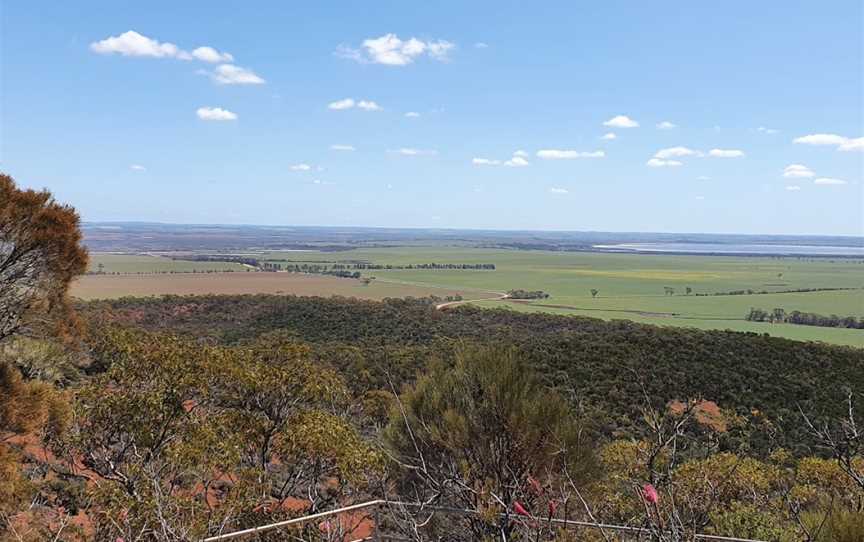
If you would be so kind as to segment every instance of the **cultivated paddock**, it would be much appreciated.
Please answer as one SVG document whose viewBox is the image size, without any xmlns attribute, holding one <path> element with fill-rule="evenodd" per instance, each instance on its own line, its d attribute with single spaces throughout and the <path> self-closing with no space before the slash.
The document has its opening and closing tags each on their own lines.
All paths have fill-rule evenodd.
<svg viewBox="0 0 864 542">
<path fill-rule="evenodd" d="M 288 294 L 308 296 L 341 296 L 377 300 L 389 297 L 416 297 L 461 295 L 469 299 L 487 297 L 489 293 L 469 292 L 452 288 L 374 281 L 367 286 L 358 280 L 326 276 L 289 273 L 237 273 L 110 275 L 83 275 L 72 284 L 71 295 L 84 300 L 117 298 L 129 296 L 224 294 Z"/>
</svg>

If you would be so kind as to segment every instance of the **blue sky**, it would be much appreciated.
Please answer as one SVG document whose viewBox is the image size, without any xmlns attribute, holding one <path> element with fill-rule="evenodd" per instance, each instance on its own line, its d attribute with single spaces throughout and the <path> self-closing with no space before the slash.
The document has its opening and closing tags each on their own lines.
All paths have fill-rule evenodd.
<svg viewBox="0 0 864 542">
<path fill-rule="evenodd" d="M 24 186 L 46 187 L 79 209 L 85 221 L 140 220 L 167 222 L 581 230 L 824 234 L 864 235 L 864 9 L 861 2 L 530 2 L 422 2 L 4 2 L 2 9 L 2 110 L 0 114 L 0 167 Z"/>
</svg>

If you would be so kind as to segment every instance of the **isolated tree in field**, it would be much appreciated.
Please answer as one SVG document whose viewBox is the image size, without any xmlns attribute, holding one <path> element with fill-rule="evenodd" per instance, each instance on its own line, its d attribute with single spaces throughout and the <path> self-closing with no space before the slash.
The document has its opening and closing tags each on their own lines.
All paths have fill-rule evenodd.
<svg viewBox="0 0 864 542">
<path fill-rule="evenodd" d="M 428 524 L 423 527 L 423 540 L 436 540 L 437 535 L 446 534 L 445 540 L 511 540 L 516 532 L 525 532 L 519 518 L 529 513 L 544 517 L 555 509 L 570 484 L 581 484 L 594 476 L 595 460 L 585 430 L 572 413 L 565 399 L 545 386 L 513 349 L 497 347 L 463 347 L 455 354 L 455 366 L 441 362 L 400 397 L 385 433 L 392 455 L 403 474 L 399 480 L 399 493 L 419 502 L 471 510 L 474 514 L 447 517 L 441 525 Z M 423 524 L 423 510 L 413 519 L 414 525 Z M 402 525 L 411 524 L 411 520 L 401 517 Z"/>
<path fill-rule="evenodd" d="M 686 291 L 686 295 L 691 295 L 692 293 L 692 288 L 688 286 L 685 290 Z"/>
<path fill-rule="evenodd" d="M 593 288 L 589 291 L 591 291 L 592 298 L 596 298 L 599 293 L 599 290 L 597 289 L 593 289 Z"/>
<path fill-rule="evenodd" d="M 669 296 L 674 295 L 675 291 L 675 289 L 671 287 L 664 287 L 664 294 Z"/>
<path fill-rule="evenodd" d="M 86 270 L 88 252 L 82 247 L 78 216 L 72 207 L 57 203 L 49 192 L 18 189 L 10 176 L 0 174 L 0 342 L 16 333 L 45 331 L 50 325 L 61 331 L 70 330 L 74 320 L 67 294 L 69 285 L 73 278 Z"/>
</svg>

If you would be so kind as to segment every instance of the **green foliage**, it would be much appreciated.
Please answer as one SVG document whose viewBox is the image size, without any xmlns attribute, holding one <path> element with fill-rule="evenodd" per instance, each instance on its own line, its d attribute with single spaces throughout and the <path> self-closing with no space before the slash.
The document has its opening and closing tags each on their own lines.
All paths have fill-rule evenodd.
<svg viewBox="0 0 864 542">
<path fill-rule="evenodd" d="M 808 529 L 814 533 L 819 532 L 814 542 L 864 542 L 864 511 L 841 510 L 832 512 L 826 519 L 824 513 L 816 512 L 808 513 L 803 520 Z"/>
<path fill-rule="evenodd" d="M 347 376 L 353 394 L 389 389 L 388 374 L 397 387 L 412 381 L 417 371 L 429 365 L 436 358 L 449 356 L 456 341 L 515 346 L 524 360 L 548 384 L 572 388 L 573 394 L 592 414 L 603 434 L 609 437 L 640 436 L 640 400 L 646 393 L 657 408 L 686 397 L 701 397 L 715 402 L 737 421 L 728 433 L 718 436 L 722 449 L 765 455 L 779 445 L 798 455 L 810 453 L 810 438 L 803 426 L 798 409 L 836 416 L 844 414 L 839 392 L 844 385 L 864 390 L 864 350 L 792 341 L 753 334 L 654 327 L 630 322 L 476 309 L 467 305 L 443 313 L 418 300 L 389 300 L 383 303 L 343 299 L 303 298 L 287 296 L 156 297 L 90 303 L 82 308 L 89 315 L 148 329 L 166 329 L 223 344 L 247 343 L 272 333 L 314 345 L 311 355 L 319 364 L 329 365 Z"/>
<path fill-rule="evenodd" d="M 311 510 L 347 497 L 353 483 L 360 484 L 380 465 L 380 458 L 341 414 L 349 398 L 343 380 L 333 371 L 310 363 L 308 347 L 267 341 L 240 347 L 207 346 L 173 336 L 108 329 L 93 338 L 94 365 L 106 368 L 77 392 L 75 429 L 68 450 L 101 480 L 91 491 L 98 533 L 134 540 L 151 537 L 161 540 L 184 540 L 265 521 L 259 511 L 268 510 L 267 521 L 288 513 L 281 505 L 289 498 L 303 496 Z"/>
<path fill-rule="evenodd" d="M 86 362 L 84 354 L 57 341 L 44 339 L 40 340 L 24 337 L 17 337 L 0 346 L 0 358 L 5 358 L 20 370 L 24 378 L 48 383 L 60 387 L 68 387 L 80 379 L 81 370 Z"/>
<path fill-rule="evenodd" d="M 723 536 L 759 540 L 782 542 L 797 542 L 800 538 L 800 532 L 792 522 L 776 513 L 772 513 L 761 506 L 755 504 L 736 501 L 717 508 L 719 509 L 711 513 L 711 525 L 710 532 Z"/>
<path fill-rule="evenodd" d="M 540 506 L 542 487 L 560 487 L 568 483 L 581 484 L 594 475 L 596 466 L 585 429 L 575 417 L 564 399 L 544 385 L 514 349 L 461 347 L 456 352 L 453 364 L 439 362 L 411 388 L 406 390 L 392 413 L 385 437 L 400 465 L 411 465 L 405 472 L 401 487 L 423 499 L 433 496 L 440 504 L 476 509 L 480 514 L 467 520 L 467 528 L 476 538 L 511 530 L 508 518 L 500 519 L 497 514 L 510 511 L 516 500 L 529 509 Z M 456 529 L 451 523 L 447 528 L 452 533 Z M 525 489 L 532 484 L 535 490 Z"/>
</svg>

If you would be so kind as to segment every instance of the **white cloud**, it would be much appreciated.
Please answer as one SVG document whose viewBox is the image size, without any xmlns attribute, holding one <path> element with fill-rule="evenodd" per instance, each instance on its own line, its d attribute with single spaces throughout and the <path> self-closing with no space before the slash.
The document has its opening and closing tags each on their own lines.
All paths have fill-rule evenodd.
<svg viewBox="0 0 864 542">
<path fill-rule="evenodd" d="M 248 84 L 264 84 L 265 80 L 250 70 L 242 67 L 230 64 L 223 64 L 218 66 L 211 75 L 215 83 L 228 85 L 233 84 L 247 85 Z"/>
<path fill-rule="evenodd" d="M 843 151 L 864 151 L 864 137 L 859 137 L 861 138 L 848 139 L 840 145 L 838 150 Z"/>
<path fill-rule="evenodd" d="M 379 111 L 382 109 L 376 102 L 367 100 L 361 100 L 357 102 L 357 107 L 363 110 L 368 111 Z"/>
<path fill-rule="evenodd" d="M 675 160 L 669 160 L 657 158 L 650 158 L 646 163 L 647 166 L 656 168 L 663 167 L 674 167 L 683 166 L 682 162 Z"/>
<path fill-rule="evenodd" d="M 334 144 L 330 146 L 331 151 L 332 150 L 339 151 L 354 151 L 356 150 L 354 146 L 350 145 L 342 144 Z"/>
<path fill-rule="evenodd" d="M 413 37 L 406 40 L 401 39 L 395 34 L 389 33 L 377 38 L 370 38 L 363 41 L 360 50 L 342 45 L 337 49 L 336 55 L 363 63 L 372 63 L 396 66 L 402 66 L 412 63 L 418 58 L 424 55 L 439 61 L 445 61 L 450 51 L 455 48 L 455 44 L 444 40 L 436 40 L 424 41 Z"/>
<path fill-rule="evenodd" d="M 662 130 L 666 130 L 673 129 L 677 127 L 677 125 L 669 121 L 663 121 L 657 124 L 656 123 L 656 128 Z"/>
<path fill-rule="evenodd" d="M 744 157 L 745 153 L 743 151 L 735 149 L 713 149 L 708 152 L 708 156 L 719 158 L 735 158 Z"/>
<path fill-rule="evenodd" d="M 527 153 L 524 151 L 519 150 L 514 152 L 513 156 L 509 160 L 503 161 L 497 159 L 481 158 L 472 158 L 472 164 L 484 166 L 496 166 L 503 165 L 509 167 L 525 167 L 530 165 L 530 162 L 526 159 Z"/>
<path fill-rule="evenodd" d="M 346 98 L 344 99 L 335 101 L 328 104 L 328 109 L 335 110 L 346 110 L 354 108 L 355 106 L 360 109 L 367 111 L 379 111 L 382 109 L 376 102 L 369 100 L 362 100 L 356 101 L 352 98 Z"/>
<path fill-rule="evenodd" d="M 797 185 L 789 185 L 785 187 L 785 190 L 790 191 L 800 191 L 801 189 L 801 187 Z"/>
<path fill-rule="evenodd" d="M 836 146 L 839 151 L 864 151 L 864 137 L 854 138 L 850 138 L 834 134 L 812 134 L 796 138 L 792 142 L 799 144 L 805 144 L 819 146 Z"/>
<path fill-rule="evenodd" d="M 481 49 L 485 49 L 489 47 L 489 46 L 487 43 L 483 42 L 476 42 L 474 45 L 475 48 Z"/>
<path fill-rule="evenodd" d="M 569 192 L 567 189 L 558 187 L 553 187 L 549 189 L 549 192 L 555 194 L 568 194 Z"/>
<path fill-rule="evenodd" d="M 396 150 L 390 151 L 391 152 L 405 156 L 433 155 L 437 154 L 437 151 L 429 149 L 405 148 L 401 148 Z"/>
<path fill-rule="evenodd" d="M 328 109 L 335 110 L 344 110 L 353 108 L 355 105 L 354 99 L 350 98 L 346 98 L 344 99 L 335 101 L 328 104 Z"/>
<path fill-rule="evenodd" d="M 639 123 L 625 115 L 618 115 L 602 123 L 604 126 L 616 128 L 634 128 L 639 126 Z"/>
<path fill-rule="evenodd" d="M 540 150 L 535 154 L 542 159 L 566 159 L 589 158 L 600 158 L 605 157 L 605 151 L 598 151 L 588 152 L 572 150 L 548 149 Z"/>
<path fill-rule="evenodd" d="M 698 195 L 694 197 L 696 198 L 694 199 L 699 200 L 703 200 L 707 199 L 704 197 L 706 196 Z"/>
<path fill-rule="evenodd" d="M 814 177 L 815 173 L 811 169 L 804 165 L 800 164 L 790 164 L 784 168 L 783 177 L 790 178 L 807 178 Z"/>
<path fill-rule="evenodd" d="M 682 146 L 677 146 L 675 147 L 661 149 L 655 153 L 654 157 L 663 160 L 671 158 L 676 158 L 692 156 L 702 156 L 701 152 Z"/>
<path fill-rule="evenodd" d="M 703 152 L 682 146 L 677 146 L 658 150 L 652 158 L 646 162 L 646 166 L 655 168 L 666 167 L 678 167 L 684 165 L 681 161 L 676 159 L 687 157 L 703 156 Z"/>
<path fill-rule="evenodd" d="M 433 58 L 439 61 L 447 61 L 449 52 L 455 47 L 455 44 L 442 40 L 427 43 L 428 54 Z"/>
<path fill-rule="evenodd" d="M 120 35 L 108 38 L 90 44 L 90 49 L 99 54 L 119 54 L 124 56 L 139 57 L 170 58 L 176 58 L 182 54 L 189 55 L 183 52 L 173 43 L 162 43 L 131 30 Z"/>
<path fill-rule="evenodd" d="M 522 156 L 517 155 L 513 154 L 515 155 L 510 159 L 504 162 L 504 165 L 510 167 L 525 167 L 531 164 Z"/>
<path fill-rule="evenodd" d="M 709 178 L 711 177 L 702 175 L 697 177 L 697 180 L 702 181 L 707 181 L 711 179 Z"/>
<path fill-rule="evenodd" d="M 210 121 L 224 121 L 235 120 L 238 118 L 237 114 L 228 110 L 217 107 L 202 107 L 197 109 L 196 114 L 200 119 Z"/>
<path fill-rule="evenodd" d="M 210 46 L 197 47 L 191 53 L 181 49 L 173 43 L 158 41 L 131 30 L 117 36 L 113 36 L 90 44 L 90 49 L 99 54 L 117 54 L 132 57 L 171 58 L 183 60 L 191 60 L 195 59 L 210 63 L 227 62 L 217 67 L 212 73 L 200 69 L 199 73 L 208 75 L 216 82 L 220 84 L 264 84 L 265 80 L 250 70 L 228 63 L 234 60 L 233 56 L 226 52 L 221 52 Z"/>
<path fill-rule="evenodd" d="M 231 54 L 224 52 L 221 53 L 214 48 L 207 46 L 203 46 L 195 49 L 191 52 L 192 56 L 199 60 L 210 63 L 231 62 L 235 59 Z"/>
<path fill-rule="evenodd" d="M 293 171 L 309 171 L 313 168 L 309 165 L 304 163 L 299 163 L 301 164 L 296 164 L 289 167 Z"/>
<path fill-rule="evenodd" d="M 132 164 L 131 166 L 130 164 L 130 169 L 136 171 L 146 171 L 146 168 L 142 165 L 136 164 Z"/>
<path fill-rule="evenodd" d="M 416 118 L 420 117 L 420 114 L 418 112 L 410 111 L 404 114 L 406 115 L 403 116 L 410 118 Z"/>
<path fill-rule="evenodd" d="M 758 132 L 769 134 L 775 134 L 779 132 L 779 130 L 765 127 L 760 125 L 757 129 Z"/>
<path fill-rule="evenodd" d="M 605 140 L 614 140 L 618 137 L 615 133 L 609 132 L 600 137 L 600 139 Z"/>
<path fill-rule="evenodd" d="M 844 180 L 832 178 L 818 178 L 814 180 L 814 184 L 819 185 L 844 185 L 848 183 Z"/>
<path fill-rule="evenodd" d="M 472 165 L 499 165 L 501 162 L 498 160 L 496 160 L 485 158 L 476 157 L 472 159 Z"/>
<path fill-rule="evenodd" d="M 846 137 L 834 134 L 811 134 L 793 139 L 793 143 L 800 144 L 804 144 L 820 146 L 840 146 L 844 144 L 849 140 Z"/>
<path fill-rule="evenodd" d="M 234 57 L 226 52 L 221 52 L 211 46 L 201 46 L 194 49 L 191 53 L 181 49 L 173 43 L 158 41 L 131 30 L 117 36 L 113 36 L 90 44 L 90 49 L 99 54 L 116 54 L 132 57 L 173 58 L 184 60 L 191 60 L 196 59 L 208 63 L 233 62 Z M 228 64 L 224 64 L 209 74 L 217 83 L 226 84 L 263 84 L 264 80 L 249 70 Z"/>
</svg>

